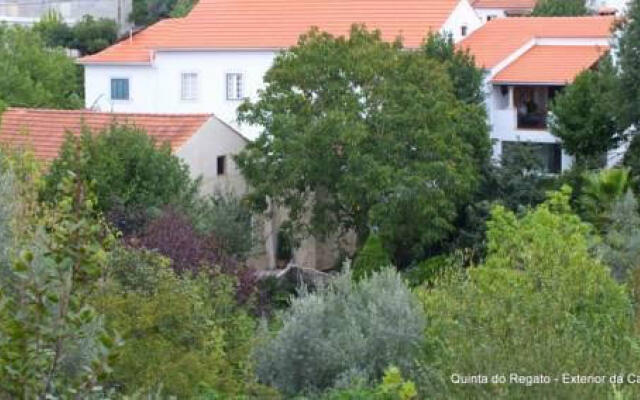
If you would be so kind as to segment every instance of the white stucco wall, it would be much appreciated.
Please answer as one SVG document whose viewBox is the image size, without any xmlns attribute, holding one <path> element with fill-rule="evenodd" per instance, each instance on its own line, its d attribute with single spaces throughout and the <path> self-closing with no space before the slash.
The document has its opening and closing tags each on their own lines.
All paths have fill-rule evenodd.
<svg viewBox="0 0 640 400">
<path fill-rule="evenodd" d="M 259 131 L 258 127 L 238 126 L 236 119 L 236 110 L 242 101 L 226 100 L 226 73 L 243 73 L 244 94 L 252 100 L 256 100 L 258 90 L 264 87 L 263 80 L 264 75 L 271 66 L 276 53 L 271 51 L 158 51 L 152 65 L 140 66 L 112 65 L 85 65 L 85 95 L 86 107 L 93 107 L 105 111 L 163 113 L 213 113 L 224 121 L 241 130 L 244 135 L 252 139 L 258 136 Z M 119 77 L 130 78 L 130 101 L 110 100 L 110 79 Z M 198 73 L 197 89 L 198 95 L 196 100 L 181 100 L 181 77 L 181 73 Z"/>
<path fill-rule="evenodd" d="M 467 36 L 480 27 L 483 23 L 478 16 L 467 0 L 461 0 L 443 25 L 442 30 L 443 32 L 447 32 L 452 34 L 454 41 L 458 41 L 464 38 L 461 34 L 461 26 L 467 26 L 467 31 L 466 36 Z"/>
<path fill-rule="evenodd" d="M 482 23 L 488 22 L 488 17 L 494 18 L 501 18 L 506 17 L 505 9 L 493 8 L 476 8 L 475 11 L 479 18 L 481 19 Z"/>
</svg>

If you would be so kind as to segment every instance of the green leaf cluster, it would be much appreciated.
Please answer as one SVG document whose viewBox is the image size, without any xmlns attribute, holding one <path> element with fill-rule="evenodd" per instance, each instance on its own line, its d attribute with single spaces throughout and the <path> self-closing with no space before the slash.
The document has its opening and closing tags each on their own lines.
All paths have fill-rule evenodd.
<svg viewBox="0 0 640 400">
<path fill-rule="evenodd" d="M 532 16 L 544 16 L 548 17 L 559 16 L 581 16 L 588 15 L 589 11 L 586 6 L 586 2 L 582 0 L 539 0 L 534 8 L 532 12 Z"/>
<path fill-rule="evenodd" d="M 0 25 L 0 72 L 0 99 L 9 106 L 55 108 L 66 109 L 80 108 L 83 104 L 82 95 L 77 77 L 78 70 L 72 59 L 67 56 L 62 49 L 52 49 L 47 47 L 38 33 L 32 30 L 17 26 Z"/>
<path fill-rule="evenodd" d="M 115 123 L 99 132 L 94 132 L 85 127 L 81 135 L 67 134 L 59 155 L 53 162 L 45 179 L 45 186 L 42 192 L 42 198 L 49 202 L 59 201 L 58 188 L 67 171 L 73 171 L 82 181 L 93 182 L 96 195 L 96 209 L 104 213 L 117 227 L 125 232 L 130 232 L 139 228 L 140 220 L 144 220 L 146 214 L 170 204 L 181 206 L 191 204 L 198 188 L 198 182 L 191 179 L 188 167 L 182 160 L 173 155 L 168 144 L 159 144 L 143 131 L 134 126 L 120 125 Z"/>
<path fill-rule="evenodd" d="M 220 274 L 211 279 L 206 276 L 178 277 L 170 267 L 170 261 L 156 254 L 132 249 L 120 249 L 111 261 L 107 287 L 101 296 L 95 298 L 95 307 L 105 314 L 108 326 L 121 334 L 125 344 L 118 349 L 111 378 L 120 393 L 129 394 L 140 393 L 146 395 L 160 391 L 164 397 L 195 398 L 206 393 L 217 393 L 228 396 L 255 393 L 267 394 L 255 382 L 249 356 L 252 348 L 255 322 L 248 314 L 236 305 L 233 279 Z"/>
<path fill-rule="evenodd" d="M 624 286 L 617 284 L 610 275 L 608 268 L 590 254 L 591 228 L 572 213 L 569 203 L 570 190 L 566 187 L 555 193 L 544 203 L 520 217 L 500 206 L 496 207 L 488 224 L 488 255 L 483 265 L 448 275 L 437 283 L 434 289 L 421 291 L 429 323 L 427 327 L 423 377 L 417 382 L 426 397 L 449 398 L 507 398 L 511 399 L 540 398 L 606 398 L 612 389 L 607 385 L 565 385 L 557 383 L 530 386 L 514 384 L 456 385 L 450 382 L 451 374 L 473 375 L 480 373 L 485 375 L 518 373 L 525 375 L 545 374 L 558 377 L 563 373 L 590 375 L 627 370 L 638 361 L 638 353 L 634 350 L 631 326 L 631 303 Z"/>
</svg>

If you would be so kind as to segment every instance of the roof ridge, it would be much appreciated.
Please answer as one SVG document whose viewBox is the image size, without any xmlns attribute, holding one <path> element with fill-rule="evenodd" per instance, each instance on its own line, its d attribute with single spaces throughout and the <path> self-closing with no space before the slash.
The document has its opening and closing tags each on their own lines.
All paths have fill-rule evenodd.
<svg viewBox="0 0 640 400">
<path fill-rule="evenodd" d="M 4 111 L 19 111 L 35 113 L 47 113 L 70 114 L 79 114 L 83 113 L 95 115 L 132 116 L 157 117 L 170 117 L 174 118 L 179 117 L 191 118 L 202 117 L 214 117 L 215 113 L 153 113 L 131 112 L 116 112 L 98 111 L 86 109 L 63 109 L 41 108 L 15 107 L 9 107 Z"/>
</svg>

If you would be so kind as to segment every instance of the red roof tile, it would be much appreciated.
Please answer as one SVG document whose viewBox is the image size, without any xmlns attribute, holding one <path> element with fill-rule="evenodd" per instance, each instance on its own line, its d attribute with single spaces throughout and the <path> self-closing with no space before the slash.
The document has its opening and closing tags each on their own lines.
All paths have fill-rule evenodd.
<svg viewBox="0 0 640 400">
<path fill-rule="evenodd" d="M 183 144 L 212 116 L 208 114 L 172 115 L 164 114 L 139 114 L 95 112 L 86 110 L 59 110 L 16 108 L 9 108 L 0 117 L 0 142 L 11 145 L 31 147 L 38 159 L 49 161 L 56 157 L 63 142 L 67 131 L 76 134 L 80 133 L 83 125 L 91 128 L 94 132 L 106 127 L 113 123 L 132 125 L 145 131 L 159 142 L 169 142 L 174 150 L 178 148 Z"/>
<path fill-rule="evenodd" d="M 608 47 L 594 46 L 534 46 L 515 61 L 499 72 L 493 79 L 493 83 L 544 83 L 564 85 L 572 82 L 579 73 L 593 66 L 608 49 Z"/>
<path fill-rule="evenodd" d="M 523 9 L 532 10 L 535 6 L 538 0 L 475 0 L 472 4 L 473 8 L 480 8 L 503 9 L 510 10 L 519 9 Z"/>
<path fill-rule="evenodd" d="M 483 26 L 476 30 L 459 44 L 463 48 L 469 49 L 475 57 L 477 65 L 489 69 L 495 66 L 524 45 L 535 38 L 601 38 L 605 39 L 611 37 L 611 32 L 614 22 L 614 17 L 608 16 L 596 16 L 592 17 L 524 17 L 500 18 L 489 21 Z"/>
<path fill-rule="evenodd" d="M 247 0 L 201 0 L 186 18 L 163 20 L 138 34 L 94 55 L 82 58 L 80 63 L 123 62 L 150 62 L 152 49 L 277 49 L 286 48 L 296 44 L 300 35 L 314 26 L 336 35 L 346 35 L 353 23 L 364 23 L 370 29 L 380 29 L 385 40 L 394 40 L 398 35 L 402 37 L 407 47 L 418 47 L 430 30 L 440 30 L 460 0 Z"/>
</svg>

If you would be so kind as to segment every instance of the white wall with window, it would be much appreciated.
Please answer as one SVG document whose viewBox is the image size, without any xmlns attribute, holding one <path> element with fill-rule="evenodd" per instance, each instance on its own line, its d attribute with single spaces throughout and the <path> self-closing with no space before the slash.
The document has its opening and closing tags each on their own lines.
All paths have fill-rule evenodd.
<svg viewBox="0 0 640 400">
<path fill-rule="evenodd" d="M 105 111 L 165 113 L 212 113 L 241 131 L 250 138 L 256 137 L 259 132 L 259 127 L 240 126 L 236 123 L 237 117 L 236 109 L 245 98 L 256 100 L 258 90 L 264 87 L 263 76 L 271 66 L 276 53 L 272 51 L 165 51 L 157 52 L 152 65 L 129 66 L 125 65 L 93 65 L 85 67 L 85 96 L 86 106 Z M 110 78 L 126 76 L 129 80 L 129 101 L 111 100 Z"/>
</svg>

